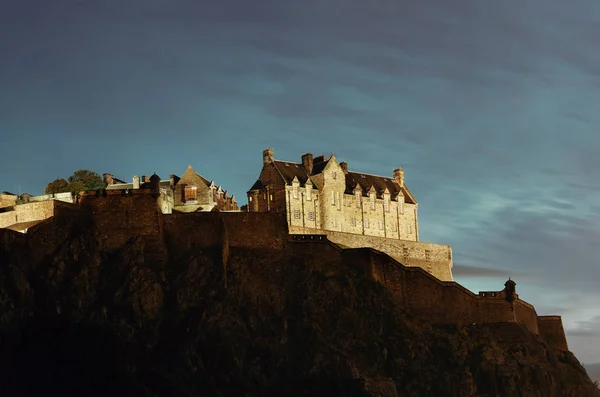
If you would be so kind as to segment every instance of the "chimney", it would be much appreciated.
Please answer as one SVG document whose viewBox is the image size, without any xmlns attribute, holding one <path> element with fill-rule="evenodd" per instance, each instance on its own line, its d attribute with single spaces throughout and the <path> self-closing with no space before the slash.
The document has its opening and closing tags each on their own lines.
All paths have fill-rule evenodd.
<svg viewBox="0 0 600 397">
<path fill-rule="evenodd" d="M 114 178 L 113 174 L 104 173 L 103 176 L 104 181 L 106 185 L 110 185 L 114 184 Z"/>
<path fill-rule="evenodd" d="M 172 189 L 174 188 L 175 184 L 175 176 L 174 174 L 170 174 L 170 185 Z"/>
<path fill-rule="evenodd" d="M 304 167 L 308 174 L 308 175 L 312 175 L 313 165 L 313 155 L 310 153 L 305 153 L 302 157 L 302 163 Z"/>
<path fill-rule="evenodd" d="M 327 159 L 325 155 L 322 155 L 315 157 L 313 161 L 314 164 L 322 163 L 326 161 Z"/>
<path fill-rule="evenodd" d="M 143 175 L 142 178 L 141 182 L 143 183 L 147 183 L 151 181 L 150 180 L 148 176 Z"/>
<path fill-rule="evenodd" d="M 134 175 L 133 180 L 133 189 L 139 189 L 140 187 L 140 177 L 138 175 Z"/>
<path fill-rule="evenodd" d="M 396 181 L 401 185 L 399 186 L 404 186 L 404 172 L 402 168 L 398 168 L 393 171 L 393 176 Z"/>
<path fill-rule="evenodd" d="M 348 174 L 348 166 L 346 162 L 342 162 L 339 164 L 342 169 L 344 173 L 344 174 Z"/>
<path fill-rule="evenodd" d="M 268 148 L 263 151 L 263 164 L 272 163 L 274 160 L 274 151 L 272 148 Z"/>
</svg>

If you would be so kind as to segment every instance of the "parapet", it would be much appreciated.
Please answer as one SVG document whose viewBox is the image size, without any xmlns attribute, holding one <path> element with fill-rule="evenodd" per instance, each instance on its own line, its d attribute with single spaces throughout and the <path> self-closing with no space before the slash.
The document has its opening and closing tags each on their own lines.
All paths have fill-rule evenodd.
<svg viewBox="0 0 600 397">
<path fill-rule="evenodd" d="M 566 351 L 568 350 L 568 346 L 562 322 L 561 316 L 539 316 L 538 319 L 540 335 L 548 344 L 552 348 L 556 350 Z"/>
</svg>

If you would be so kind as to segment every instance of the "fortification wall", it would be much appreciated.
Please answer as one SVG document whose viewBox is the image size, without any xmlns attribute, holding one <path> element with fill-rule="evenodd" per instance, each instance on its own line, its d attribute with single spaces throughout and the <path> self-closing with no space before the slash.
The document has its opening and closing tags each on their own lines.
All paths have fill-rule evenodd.
<svg viewBox="0 0 600 397">
<path fill-rule="evenodd" d="M 207 213 L 201 212 L 188 214 L 171 214 L 163 216 L 164 230 L 174 247 L 188 249 L 194 246 L 208 246 L 221 243 L 223 227 L 225 227 L 229 246 L 236 247 L 278 249 L 282 249 L 288 238 L 287 225 L 285 214 L 269 213 L 231 212 Z"/>
<path fill-rule="evenodd" d="M 12 206 L 16 205 L 16 202 L 19 196 L 7 194 L 0 194 L 0 208 L 12 207 Z"/>
<path fill-rule="evenodd" d="M 557 350 L 566 351 L 568 350 L 568 346 L 561 318 L 560 316 L 539 316 L 538 320 L 540 336 L 547 342 L 550 347 Z"/>
<path fill-rule="evenodd" d="M 14 206 L 14 210 L 0 213 L 0 228 L 6 228 L 19 223 L 24 223 L 44 220 L 54 215 L 54 211 L 57 201 L 49 200 L 51 201 L 46 201 L 21 204 Z"/>
<path fill-rule="evenodd" d="M 373 279 L 383 284 L 389 291 L 393 293 L 399 305 L 403 306 L 409 312 L 430 322 L 441 324 L 453 324 L 461 326 L 477 323 L 517 322 L 535 334 L 539 333 L 537 314 L 533 306 L 521 300 L 516 300 L 512 304 L 505 299 L 505 295 L 501 292 L 491 295 L 483 296 L 477 295 L 455 282 L 442 281 L 434 277 L 420 268 L 404 266 L 385 255 L 368 249 L 345 249 L 342 254 L 345 262 L 349 265 L 360 267 Z"/>
<path fill-rule="evenodd" d="M 95 192 L 81 192 L 79 200 L 80 207 L 92 217 L 96 226 L 101 233 L 100 239 L 104 247 L 108 249 L 119 247 L 133 236 L 144 236 L 152 238 L 158 238 L 160 234 L 160 212 L 158 208 L 155 195 L 143 190 L 107 190 L 102 194 Z"/>
<path fill-rule="evenodd" d="M 341 232 L 329 231 L 320 231 L 309 228 L 290 227 L 290 233 L 301 233 L 308 234 L 325 233 L 329 240 L 344 247 L 354 248 L 369 247 L 384 252 L 399 262 L 406 266 L 420 267 L 442 281 L 452 281 L 453 279 L 451 270 L 452 266 L 452 252 L 450 246 L 428 243 L 403 240 L 397 240 L 371 236 Z"/>
</svg>

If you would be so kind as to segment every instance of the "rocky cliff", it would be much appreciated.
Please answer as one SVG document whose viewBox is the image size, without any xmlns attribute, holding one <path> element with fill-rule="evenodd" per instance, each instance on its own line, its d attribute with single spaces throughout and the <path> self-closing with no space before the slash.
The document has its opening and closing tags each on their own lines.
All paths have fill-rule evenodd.
<svg viewBox="0 0 600 397">
<path fill-rule="evenodd" d="M 0 229 L 0 387 L 3 396 L 58 395 L 115 396 L 268 396 L 272 395 L 401 396 L 600 396 L 584 369 L 571 353 L 552 350 L 544 341 L 515 324 L 470 325 L 466 327 L 434 326 L 412 317 L 397 306 L 388 291 L 353 267 L 309 243 L 288 243 L 281 249 L 230 246 L 224 234 L 218 244 L 180 244 L 189 237 L 166 231 L 159 240 L 133 234 L 117 247 L 107 248 L 93 218 L 79 215 L 46 221 L 26 236 Z"/>
</svg>

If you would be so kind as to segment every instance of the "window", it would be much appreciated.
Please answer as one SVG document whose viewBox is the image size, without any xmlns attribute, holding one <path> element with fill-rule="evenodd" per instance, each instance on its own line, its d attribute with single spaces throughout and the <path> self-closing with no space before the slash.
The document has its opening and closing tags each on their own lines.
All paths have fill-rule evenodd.
<svg viewBox="0 0 600 397">
<path fill-rule="evenodd" d="M 332 191 L 331 194 L 331 204 L 334 205 L 335 205 L 335 192 Z"/>
<path fill-rule="evenodd" d="M 392 223 L 392 232 L 396 232 L 397 231 L 397 227 L 395 223 Z"/>
<path fill-rule="evenodd" d="M 370 194 L 370 204 L 371 210 L 374 210 L 375 208 L 375 194 Z"/>
<path fill-rule="evenodd" d="M 390 199 L 388 194 L 385 194 L 384 197 L 384 208 L 385 212 L 389 212 L 390 210 L 389 203 L 389 199 Z"/>
<path fill-rule="evenodd" d="M 410 234 L 412 233 L 412 228 L 410 224 L 408 224 L 407 227 L 407 233 Z"/>
<path fill-rule="evenodd" d="M 315 213 L 313 211 L 309 211 L 308 215 L 308 219 L 311 221 L 314 221 L 315 217 Z"/>
<path fill-rule="evenodd" d="M 298 186 L 296 185 L 294 185 L 292 191 L 293 189 L 293 198 L 296 199 L 298 198 Z"/>
<path fill-rule="evenodd" d="M 300 211 L 299 209 L 295 209 L 294 212 L 294 218 L 299 219 L 300 219 Z"/>
<path fill-rule="evenodd" d="M 364 228 L 369 228 L 369 219 L 365 218 L 364 221 Z"/>
<path fill-rule="evenodd" d="M 425 260 L 430 261 L 431 259 L 431 250 L 425 250 Z"/>
<path fill-rule="evenodd" d="M 273 195 L 270 195 L 270 201 L 273 201 Z"/>
<path fill-rule="evenodd" d="M 196 201 L 197 199 L 197 187 L 195 186 L 185 186 L 185 188 L 184 197 L 185 201 Z"/>
<path fill-rule="evenodd" d="M 350 220 L 350 222 L 352 226 L 356 226 L 356 219 L 355 217 L 351 217 Z"/>
<path fill-rule="evenodd" d="M 378 220 L 378 226 L 379 230 L 383 230 L 383 224 L 382 220 Z"/>
<path fill-rule="evenodd" d="M 252 198 L 253 197 L 249 196 L 249 201 L 252 202 Z"/>
<path fill-rule="evenodd" d="M 341 208 L 341 203 L 340 196 L 340 192 L 336 192 L 336 198 L 338 209 L 339 211 Z"/>
<path fill-rule="evenodd" d="M 307 200 L 311 200 L 312 187 L 310 186 L 306 186 L 306 198 Z"/>
<path fill-rule="evenodd" d="M 336 172 L 333 172 L 332 174 L 332 178 L 335 179 L 336 179 L 336 175 L 337 177 Z"/>
<path fill-rule="evenodd" d="M 406 258 L 408 258 L 409 254 L 408 248 L 404 247 L 403 250 L 403 256 Z"/>
<path fill-rule="evenodd" d="M 355 195 L 356 207 L 359 208 L 361 207 L 361 194 L 358 190 L 356 193 L 355 191 Z"/>
<path fill-rule="evenodd" d="M 403 206 L 404 202 L 402 197 L 398 197 L 398 211 L 401 215 L 402 214 L 404 213 L 404 209 Z"/>
<path fill-rule="evenodd" d="M 334 227 L 334 229 L 337 225 L 336 219 L 334 217 L 332 220 L 332 227 Z"/>
</svg>

